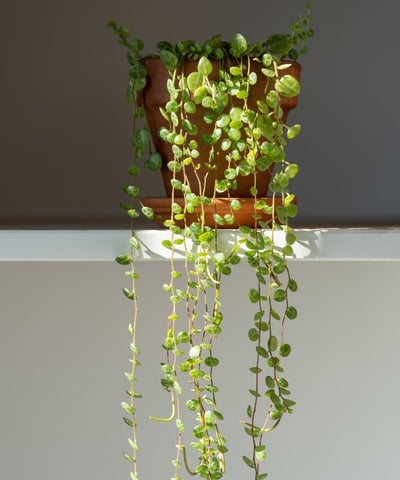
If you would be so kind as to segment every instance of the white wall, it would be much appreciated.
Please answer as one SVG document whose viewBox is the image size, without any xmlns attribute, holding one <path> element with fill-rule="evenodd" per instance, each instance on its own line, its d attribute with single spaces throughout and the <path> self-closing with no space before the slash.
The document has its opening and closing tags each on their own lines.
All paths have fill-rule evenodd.
<svg viewBox="0 0 400 480">
<path fill-rule="evenodd" d="M 125 282 L 122 268 L 112 263 L 2 263 L 0 273 L 0 478 L 7 480 L 63 480 L 128 478 L 128 468 L 120 453 L 126 446 L 127 428 L 122 424 L 120 402 L 124 398 L 125 380 L 123 374 L 128 365 L 129 354 L 127 325 L 130 319 L 130 303 L 119 294 Z M 400 419 L 397 406 L 400 395 L 398 340 L 400 332 L 398 293 L 400 262 L 349 262 L 298 261 L 292 263 L 292 271 L 301 287 L 296 300 L 300 318 L 288 325 L 287 336 L 294 347 L 291 359 L 287 361 L 287 374 L 298 404 L 293 415 L 286 418 L 281 426 L 267 438 L 270 479 L 322 480 L 355 479 L 372 480 L 397 478 L 399 473 L 398 446 Z M 148 415 L 168 415 L 168 398 L 159 385 L 159 362 L 164 358 L 160 347 L 169 301 L 160 286 L 168 277 L 168 263 L 140 263 L 142 296 L 139 341 L 143 366 L 139 372 L 141 391 L 145 396 L 138 414 L 139 432 L 142 438 L 140 457 L 141 479 L 169 479 L 172 475 L 170 459 L 174 453 L 175 427 L 150 423 Z M 224 359 L 216 371 L 216 381 L 224 391 L 220 397 L 220 409 L 224 414 L 223 431 L 231 440 L 228 461 L 228 480 L 251 479 L 251 473 L 238 457 L 249 452 L 249 441 L 237 421 L 244 417 L 251 377 L 248 371 L 251 361 L 246 354 L 253 349 L 246 338 L 253 311 L 240 287 L 250 287 L 252 276 L 243 265 L 226 281 L 223 299 L 225 305 L 225 336 L 218 339 L 219 356 Z M 234 384 L 232 372 L 240 378 Z M 163 442 L 169 437 L 169 448 Z"/>
</svg>

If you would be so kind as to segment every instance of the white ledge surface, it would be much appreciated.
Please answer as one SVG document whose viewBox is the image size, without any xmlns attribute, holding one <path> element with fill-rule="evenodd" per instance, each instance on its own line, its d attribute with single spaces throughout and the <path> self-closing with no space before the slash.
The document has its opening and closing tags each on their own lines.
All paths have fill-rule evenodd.
<svg viewBox="0 0 400 480">
<path fill-rule="evenodd" d="M 0 261 L 113 261 L 116 256 L 128 253 L 130 233 L 128 230 L 0 230 Z M 387 229 L 312 229 L 295 231 L 298 240 L 294 246 L 294 260 L 361 260 L 400 261 L 400 228 Z M 137 230 L 136 235 L 142 245 L 137 255 L 138 261 L 167 261 L 170 257 L 170 250 L 161 245 L 161 241 L 170 238 L 170 232 L 166 230 Z M 242 235 L 236 230 L 221 230 L 218 235 L 219 246 L 228 249 L 235 239 Z M 175 260 L 183 259 L 183 246 L 176 246 Z M 277 232 L 275 237 L 279 244 L 284 245 L 284 232 Z"/>
</svg>

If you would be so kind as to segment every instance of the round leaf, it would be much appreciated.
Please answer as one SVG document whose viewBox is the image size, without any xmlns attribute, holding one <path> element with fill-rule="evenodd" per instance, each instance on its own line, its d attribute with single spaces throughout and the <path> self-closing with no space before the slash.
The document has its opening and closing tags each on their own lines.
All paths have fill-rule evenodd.
<svg viewBox="0 0 400 480">
<path fill-rule="evenodd" d="M 294 138 L 300 133 L 301 129 L 301 125 L 297 124 L 288 128 L 287 133 L 287 137 L 290 139 Z"/>
<path fill-rule="evenodd" d="M 162 50 L 160 53 L 160 57 L 163 63 L 164 63 L 168 70 L 173 70 L 177 67 L 178 63 L 178 57 L 173 53 L 167 50 Z"/>
<path fill-rule="evenodd" d="M 115 258 L 116 262 L 120 264 L 121 265 L 126 265 L 130 264 L 130 258 L 128 256 L 124 255 L 120 255 Z"/>
<path fill-rule="evenodd" d="M 291 351 L 291 346 L 288 344 L 282 344 L 279 348 L 278 352 L 282 357 L 286 357 L 290 355 Z"/>
<path fill-rule="evenodd" d="M 145 164 L 145 166 L 149 169 L 154 171 L 160 169 L 162 165 L 162 158 L 160 154 L 156 152 L 153 152 L 149 157 Z"/>
<path fill-rule="evenodd" d="M 190 92 L 194 93 L 196 89 L 202 86 L 203 80 L 203 75 L 198 72 L 194 72 L 190 73 L 187 79 L 187 84 L 190 91 Z"/>
<path fill-rule="evenodd" d="M 230 43 L 230 52 L 234 57 L 238 57 L 242 56 L 245 52 L 247 50 L 248 46 L 247 42 L 244 36 L 240 34 L 235 34 L 232 39 Z"/>
<path fill-rule="evenodd" d="M 292 42 L 290 38 L 286 35 L 276 34 L 269 37 L 266 42 L 266 46 L 269 51 L 274 55 L 282 56 L 288 53 L 292 46 Z"/>
<path fill-rule="evenodd" d="M 200 58 L 197 69 L 200 74 L 207 76 L 212 72 L 213 68 L 212 63 L 204 56 Z"/>
<path fill-rule="evenodd" d="M 282 302 L 285 301 L 286 297 L 286 293 L 284 290 L 280 289 L 276 291 L 273 296 L 274 300 L 278 302 Z"/>
<path fill-rule="evenodd" d="M 275 87 L 279 94 L 283 96 L 288 98 L 296 96 L 300 93 L 300 85 L 298 81 L 294 76 L 290 75 L 284 75 L 281 79 L 277 81 Z"/>
<path fill-rule="evenodd" d="M 248 330 L 248 336 L 251 341 L 257 341 L 259 337 L 259 334 L 257 330 L 258 329 L 252 328 Z"/>
</svg>

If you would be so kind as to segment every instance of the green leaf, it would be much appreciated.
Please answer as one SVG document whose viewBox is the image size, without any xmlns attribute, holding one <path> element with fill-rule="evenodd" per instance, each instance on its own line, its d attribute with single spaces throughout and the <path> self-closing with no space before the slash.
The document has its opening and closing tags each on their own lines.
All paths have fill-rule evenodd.
<svg viewBox="0 0 400 480">
<path fill-rule="evenodd" d="M 259 337 L 259 334 L 257 329 L 255 328 L 250 328 L 248 332 L 248 336 L 251 341 L 257 341 Z"/>
<path fill-rule="evenodd" d="M 123 188 L 124 193 L 133 198 L 138 196 L 138 195 L 140 191 L 138 187 L 132 185 L 128 185 Z"/>
<path fill-rule="evenodd" d="M 136 354 L 139 354 L 140 352 L 140 351 L 135 344 L 131 343 L 130 346 L 131 351 Z"/>
<path fill-rule="evenodd" d="M 269 67 L 272 63 L 273 61 L 273 57 L 269 54 L 264 54 L 262 58 L 262 62 L 265 67 Z"/>
<path fill-rule="evenodd" d="M 115 31 L 117 30 L 117 26 L 116 22 L 112 19 L 111 19 L 107 22 L 107 26 L 111 29 Z"/>
<path fill-rule="evenodd" d="M 204 330 L 208 333 L 212 335 L 216 335 L 220 333 L 221 333 L 221 328 L 218 326 L 213 324 L 209 324 L 205 326 Z"/>
<path fill-rule="evenodd" d="M 243 111 L 240 107 L 232 107 L 229 111 L 229 115 L 231 118 L 233 122 L 238 121 L 241 119 Z"/>
<path fill-rule="evenodd" d="M 212 72 L 213 68 L 212 64 L 205 56 L 201 57 L 198 63 L 197 69 L 200 74 L 207 76 Z"/>
<path fill-rule="evenodd" d="M 286 234 L 286 240 L 287 244 L 291 245 L 295 243 L 296 241 L 296 235 L 291 232 L 290 232 Z"/>
<path fill-rule="evenodd" d="M 293 178 L 297 175 L 298 171 L 298 165 L 294 164 L 291 164 L 287 166 L 285 170 L 285 174 L 286 174 L 288 178 Z"/>
<path fill-rule="evenodd" d="M 256 346 L 256 351 L 260 356 L 264 358 L 268 358 L 269 356 L 269 355 L 265 348 L 261 346 Z"/>
<path fill-rule="evenodd" d="M 260 100 L 258 100 L 257 103 L 258 108 L 261 112 L 262 113 L 267 115 L 269 113 L 269 109 L 267 104 L 264 102 Z"/>
<path fill-rule="evenodd" d="M 136 237 L 131 237 L 130 239 L 130 243 L 135 249 L 139 249 L 140 247 L 139 241 L 138 241 Z"/>
<path fill-rule="evenodd" d="M 213 393 L 217 393 L 219 390 L 219 388 L 213 385 L 207 385 L 205 388 L 208 392 Z"/>
<path fill-rule="evenodd" d="M 194 93 L 198 88 L 202 86 L 203 80 L 203 75 L 198 72 L 194 72 L 190 73 L 187 79 L 188 89 L 189 87 L 190 92 Z"/>
<path fill-rule="evenodd" d="M 278 383 L 280 387 L 285 388 L 289 386 L 289 384 L 287 380 L 281 377 L 278 379 Z"/>
<path fill-rule="evenodd" d="M 127 403 L 125 402 L 121 402 L 121 408 L 123 408 L 127 413 L 134 414 L 135 412 L 135 408 Z"/>
<path fill-rule="evenodd" d="M 140 172 L 140 168 L 135 165 L 131 165 L 128 169 L 128 173 L 133 176 L 137 176 Z"/>
<path fill-rule="evenodd" d="M 261 451 L 256 451 L 255 456 L 257 461 L 259 462 L 264 461 L 266 457 L 266 453 L 265 449 Z"/>
<path fill-rule="evenodd" d="M 287 211 L 287 215 L 290 217 L 295 217 L 297 213 L 297 206 L 293 204 L 290 204 L 286 206 Z"/>
<path fill-rule="evenodd" d="M 301 129 L 301 125 L 297 124 L 288 128 L 287 133 L 287 137 L 290 139 L 294 138 L 300 133 Z"/>
<path fill-rule="evenodd" d="M 269 327 L 268 323 L 260 320 L 256 322 L 256 326 L 259 330 L 264 331 L 268 331 Z"/>
<path fill-rule="evenodd" d="M 240 228 L 239 226 L 239 231 L 244 234 L 248 234 L 252 231 L 250 227 L 246 226 L 241 226 Z"/>
<path fill-rule="evenodd" d="M 191 101 L 188 101 L 184 103 L 184 109 L 186 113 L 192 114 L 196 112 L 196 107 L 195 103 Z"/>
<path fill-rule="evenodd" d="M 173 53 L 167 50 L 164 50 L 160 51 L 160 57 L 163 63 L 164 63 L 168 70 L 174 70 L 177 66 L 179 61 L 177 56 Z"/>
<path fill-rule="evenodd" d="M 241 208 L 241 204 L 240 200 L 236 199 L 234 199 L 233 201 L 232 199 L 231 205 L 230 205 L 233 211 L 239 211 Z"/>
<path fill-rule="evenodd" d="M 179 419 L 177 419 L 175 420 L 178 431 L 184 431 L 185 427 L 185 424 Z"/>
<path fill-rule="evenodd" d="M 201 349 L 202 348 L 198 345 L 196 345 L 192 347 L 189 352 L 189 356 L 192 358 L 196 358 L 199 357 Z"/>
<path fill-rule="evenodd" d="M 224 139 L 221 143 L 221 148 L 224 152 L 225 151 L 229 150 L 232 144 L 231 140 L 229 139 Z"/>
<path fill-rule="evenodd" d="M 251 195 L 255 197 L 257 196 L 258 192 L 257 188 L 253 187 L 251 187 L 250 190 Z"/>
<path fill-rule="evenodd" d="M 282 344 L 279 348 L 278 352 L 282 357 L 286 357 L 290 355 L 291 351 L 291 346 L 288 344 Z"/>
<path fill-rule="evenodd" d="M 151 153 L 148 159 L 145 163 L 145 167 L 153 171 L 159 170 L 161 168 L 162 164 L 162 158 L 160 154 L 156 152 L 152 152 L 154 153 Z"/>
<path fill-rule="evenodd" d="M 298 286 L 296 281 L 292 279 L 291 278 L 288 282 L 288 287 L 292 292 L 296 292 L 298 290 Z"/>
<path fill-rule="evenodd" d="M 275 367 L 274 368 L 278 369 L 279 365 L 279 358 L 277 357 L 271 357 L 267 360 L 267 364 L 271 367 Z"/>
<path fill-rule="evenodd" d="M 300 85 L 298 81 L 294 76 L 290 75 L 285 75 L 280 79 L 276 82 L 275 87 L 279 94 L 283 96 L 288 98 L 296 96 L 300 93 Z"/>
<path fill-rule="evenodd" d="M 249 297 L 250 302 L 255 303 L 259 302 L 260 296 L 258 291 L 254 289 L 251 289 L 248 294 L 248 299 Z"/>
<path fill-rule="evenodd" d="M 249 78 L 249 84 L 251 85 L 255 85 L 257 82 L 257 74 L 255 72 L 251 72 L 248 78 Z"/>
<path fill-rule="evenodd" d="M 209 368 L 214 367 L 218 365 L 219 364 L 219 360 L 215 357 L 210 356 L 212 357 L 208 357 L 205 359 L 205 363 Z"/>
<path fill-rule="evenodd" d="M 206 436 L 206 432 L 205 428 L 201 425 L 198 425 L 194 427 L 193 432 L 193 433 L 195 437 L 200 439 Z"/>
<path fill-rule="evenodd" d="M 230 43 L 230 49 L 229 51 L 232 56 L 237 57 L 237 58 L 242 56 L 246 51 L 248 47 L 247 41 L 243 35 L 239 34 L 235 34 L 232 39 Z"/>
<path fill-rule="evenodd" d="M 198 400 L 194 399 L 191 399 L 186 402 L 186 404 L 187 408 L 192 411 L 194 411 L 198 410 L 200 406 L 200 402 Z"/>
<path fill-rule="evenodd" d="M 240 263 L 241 259 L 238 255 L 234 254 L 230 259 L 230 263 L 233 265 L 238 265 L 236 264 Z"/>
<path fill-rule="evenodd" d="M 164 50 L 171 51 L 173 51 L 173 45 L 169 42 L 165 41 L 161 41 L 157 43 L 156 48 L 158 52 L 160 52 Z"/>
<path fill-rule="evenodd" d="M 249 370 L 253 373 L 258 374 L 256 373 L 261 373 L 262 371 L 262 369 L 258 367 L 250 367 Z"/>
<path fill-rule="evenodd" d="M 223 415 L 219 412 L 215 410 L 213 412 L 215 417 L 219 420 L 222 420 L 220 421 L 224 420 L 224 419 Z"/>
<path fill-rule="evenodd" d="M 249 405 L 248 404 L 247 411 L 247 415 L 250 419 L 252 417 L 252 413 L 253 411 L 251 406 Z"/>
<path fill-rule="evenodd" d="M 166 248 L 172 248 L 172 242 L 169 240 L 165 240 L 167 239 L 163 240 L 162 239 L 161 245 L 165 247 Z"/>
<path fill-rule="evenodd" d="M 126 460 L 131 463 L 135 462 L 134 461 L 134 459 L 129 455 L 125 452 L 123 452 L 123 455 Z"/>
<path fill-rule="evenodd" d="M 123 421 L 126 422 L 124 423 L 131 427 L 133 427 L 133 423 L 132 420 L 126 417 L 123 417 Z"/>
<path fill-rule="evenodd" d="M 130 258 L 128 256 L 124 255 L 120 255 L 115 258 L 115 260 L 116 262 L 121 265 L 126 265 L 130 264 Z"/>
<path fill-rule="evenodd" d="M 269 37 L 266 42 L 266 47 L 273 55 L 282 56 L 286 55 L 289 51 L 291 49 L 292 45 L 291 37 L 286 35 L 276 34 Z"/>
<path fill-rule="evenodd" d="M 266 386 L 270 389 L 274 389 L 275 387 L 275 381 L 273 377 L 269 376 L 268 375 L 265 379 Z"/>
<path fill-rule="evenodd" d="M 199 236 L 199 241 L 202 242 L 209 243 L 213 241 L 214 239 L 214 234 L 210 231 L 204 233 Z"/>
<path fill-rule="evenodd" d="M 263 171 L 265 171 L 272 165 L 273 161 L 272 159 L 266 156 L 262 157 L 261 157 L 256 160 L 256 163 L 258 170 Z"/>
<path fill-rule="evenodd" d="M 295 307 L 291 306 L 289 306 L 286 311 L 286 315 L 290 320 L 294 320 L 297 316 L 297 309 Z"/>
<path fill-rule="evenodd" d="M 142 40 L 138 38 L 136 38 L 132 40 L 130 44 L 132 49 L 136 52 L 143 50 L 144 46 L 144 44 Z"/>
<path fill-rule="evenodd" d="M 207 89 L 203 86 L 201 86 L 197 88 L 194 93 L 194 101 L 196 104 L 200 104 L 207 95 Z"/>
<path fill-rule="evenodd" d="M 193 378 L 200 378 L 204 377 L 205 373 L 205 372 L 199 369 L 195 369 L 190 371 L 190 376 Z"/>
<path fill-rule="evenodd" d="M 247 457 L 246 456 L 242 456 L 243 461 L 245 462 L 247 466 L 251 468 L 255 468 L 254 462 Z"/>
<path fill-rule="evenodd" d="M 217 265 L 221 265 L 225 264 L 226 261 L 225 256 L 223 252 L 218 252 L 214 255 L 213 260 L 213 262 Z"/>
<path fill-rule="evenodd" d="M 216 122 L 216 126 L 220 128 L 224 128 L 225 127 L 230 123 L 230 119 L 229 115 L 225 114 L 221 114 L 223 115 L 219 116 Z"/>
<path fill-rule="evenodd" d="M 129 72 L 129 76 L 133 79 L 138 79 L 146 77 L 147 73 L 147 70 L 145 66 L 139 63 L 136 63 L 130 67 Z"/>
<path fill-rule="evenodd" d="M 268 340 L 268 346 L 269 350 L 274 351 L 276 351 L 278 347 L 278 341 L 277 337 L 272 335 Z"/>
<path fill-rule="evenodd" d="M 148 220 L 152 220 L 154 217 L 154 213 L 153 209 L 149 207 L 143 206 L 141 210 L 142 210 L 142 212 L 146 217 Z"/>
<path fill-rule="evenodd" d="M 286 300 L 286 294 L 285 290 L 279 289 L 274 292 L 273 299 L 277 302 L 282 302 Z"/>
<path fill-rule="evenodd" d="M 224 176 L 229 180 L 233 180 L 237 177 L 237 173 L 236 169 L 232 168 L 229 168 L 224 171 Z"/>
<path fill-rule="evenodd" d="M 126 297 L 131 300 L 133 300 L 135 299 L 135 295 L 133 291 L 132 291 L 127 288 L 123 288 L 123 292 Z"/>
<path fill-rule="evenodd" d="M 187 332 L 183 331 L 177 334 L 177 341 L 181 343 L 187 343 L 189 340 L 189 336 Z"/>
</svg>

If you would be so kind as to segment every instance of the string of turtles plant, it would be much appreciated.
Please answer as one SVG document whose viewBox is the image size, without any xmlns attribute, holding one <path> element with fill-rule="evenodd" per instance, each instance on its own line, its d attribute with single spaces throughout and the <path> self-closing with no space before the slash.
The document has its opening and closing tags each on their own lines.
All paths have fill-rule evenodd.
<svg viewBox="0 0 400 480">
<path fill-rule="evenodd" d="M 314 35 L 310 26 L 311 2 L 307 2 L 307 16 L 299 16 L 288 35 L 272 35 L 264 42 L 250 44 L 238 33 L 227 43 L 218 34 L 201 45 L 191 40 L 174 45 L 161 41 L 156 48 L 170 75 L 166 85 L 170 99 L 161 111 L 167 125 L 159 130 L 159 137 L 170 145 L 174 159 L 167 164 L 172 174 L 171 217 L 164 223 L 172 236 L 162 244 L 171 251 L 171 276 L 163 288 L 170 295 L 171 309 L 162 346 L 165 351 L 161 383 L 171 398 L 171 415 L 167 418 L 150 417 L 161 422 L 175 421 L 177 429 L 177 451 L 172 461 L 175 480 L 181 480 L 183 467 L 190 476 L 216 480 L 222 478 L 226 470 L 225 454 L 228 450 L 220 425 L 223 417 L 217 406 L 218 387 L 213 374 L 220 361 L 215 353 L 215 342 L 222 331 L 223 311 L 220 296 L 223 279 L 244 258 L 255 273 L 255 283 L 248 293 L 249 300 L 256 308 L 254 323 L 248 331 L 248 337 L 255 345 L 255 358 L 250 370 L 254 375 L 254 383 L 249 391 L 252 400 L 246 410 L 247 419 L 241 422 L 250 438 L 250 454 L 243 456 L 244 463 L 253 471 L 255 480 L 262 480 L 268 475 L 259 471 L 266 456 L 264 435 L 277 427 L 286 413 L 291 413 L 295 402 L 290 398 L 289 383 L 284 377 L 283 359 L 291 353 L 291 346 L 285 342 L 284 329 L 287 319 L 294 320 L 298 313 L 290 301 L 288 293 L 297 291 L 297 286 L 288 269 L 287 258 L 293 255 L 292 246 L 296 239 L 288 220 L 297 214 L 294 195 L 289 192 L 289 182 L 298 173 L 298 165 L 288 162 L 285 153 L 286 142 L 300 134 L 300 125 L 287 126 L 283 119 L 282 98 L 296 97 L 301 89 L 296 78 L 284 72 L 291 64 L 283 59 L 295 60 L 307 50 L 305 40 Z M 131 370 L 127 372 L 129 401 L 121 404 L 126 413 L 122 420 L 132 429 L 131 452 L 123 455 L 132 465 L 131 480 L 139 480 L 137 461 L 136 400 L 142 396 L 136 391 L 136 368 L 139 364 L 136 340 L 138 316 L 135 259 L 140 246 L 134 230 L 134 221 L 140 214 L 136 201 L 140 191 L 133 180 L 140 172 L 139 162 L 152 171 L 160 169 L 162 162 L 160 154 L 152 150 L 142 94 L 147 82 L 146 57 L 140 53 L 145 47 L 140 39 L 130 39 L 130 31 L 110 20 L 109 25 L 118 37 L 118 42 L 126 48 L 130 66 L 127 99 L 133 107 L 133 136 L 134 162 L 128 169 L 132 182 L 122 188 L 129 200 L 121 206 L 131 218 L 130 254 L 117 256 L 117 263 L 131 267 L 126 273 L 133 283 L 122 291 L 133 303 L 133 321 L 129 326 L 131 337 Z M 240 238 L 228 251 L 218 246 L 218 226 L 237 223 L 236 214 L 241 208 L 241 201 L 233 197 L 239 176 L 250 176 L 255 180 L 251 189 L 254 208 L 254 226 L 239 226 Z M 185 404 L 196 416 L 190 444 L 198 453 L 197 463 L 191 466 L 184 439 L 185 426 L 182 413 L 182 385 L 190 380 L 192 396 Z M 204 209 L 215 201 L 217 193 L 224 193 L 230 200 L 230 213 L 223 217 L 215 212 L 213 227 L 205 225 Z M 270 188 L 272 199 L 270 204 L 258 195 L 256 175 L 273 167 L 274 173 Z M 249 108 L 248 97 L 256 82 L 265 82 L 264 95 L 257 102 L 257 108 Z M 216 148 L 224 152 L 227 165 L 222 179 L 212 180 L 217 161 Z M 198 126 L 190 118 L 200 108 L 204 110 L 204 122 L 212 128 L 198 139 Z M 175 248 L 183 247 L 185 254 L 183 274 L 175 265 Z M 183 68 L 186 57 L 197 61 L 197 70 L 186 76 Z M 208 146 L 208 158 L 199 158 L 199 141 Z M 275 241 L 278 230 L 285 234 L 286 244 L 280 248 Z M 155 213 L 147 206 L 140 209 L 148 219 L 153 219 Z M 213 196 L 205 195 L 207 185 L 212 182 Z M 198 175 L 199 166 L 206 166 L 209 173 Z M 261 75 L 253 71 L 256 63 L 262 64 Z M 189 172 L 194 174 L 194 185 L 190 180 Z M 263 214 L 269 215 L 270 221 L 263 220 Z M 183 203 L 176 201 L 178 195 L 183 197 Z"/>
</svg>

